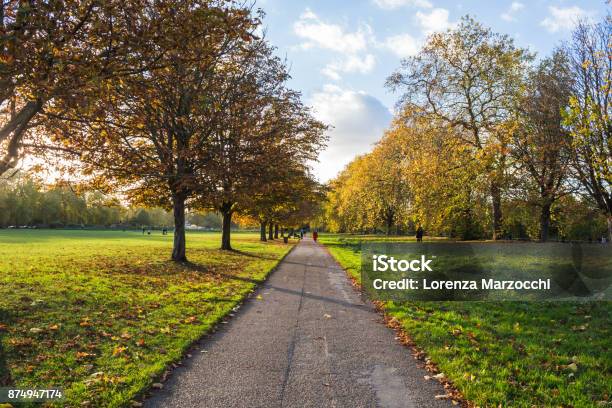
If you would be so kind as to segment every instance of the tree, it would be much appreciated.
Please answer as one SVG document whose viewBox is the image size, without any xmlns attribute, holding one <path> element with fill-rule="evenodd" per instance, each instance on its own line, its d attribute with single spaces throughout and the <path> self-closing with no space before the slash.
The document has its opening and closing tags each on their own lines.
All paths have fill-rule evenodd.
<svg viewBox="0 0 612 408">
<path fill-rule="evenodd" d="M 202 176 L 210 165 L 210 156 L 207 147 L 215 131 L 220 125 L 215 89 L 223 79 L 225 61 L 233 52 L 247 46 L 254 38 L 252 32 L 260 22 L 248 10 L 230 2 L 197 0 L 167 2 L 146 2 L 134 22 L 134 32 L 128 38 L 144 36 L 131 51 L 133 59 L 141 60 L 150 68 L 131 75 L 119 81 L 106 81 L 101 86 L 105 91 L 105 98 L 89 98 L 77 115 L 62 118 L 55 124 L 58 138 L 68 143 L 78 152 L 85 174 L 92 176 L 94 186 L 124 189 L 128 197 L 135 203 L 172 208 L 175 228 L 172 260 L 186 262 L 185 245 L 185 210 L 187 201 L 210 180 Z M 150 50 L 165 50 L 161 54 Z"/>
<path fill-rule="evenodd" d="M 508 119 L 523 78 L 524 67 L 531 57 L 524 49 L 517 48 L 509 37 L 495 33 L 469 17 L 464 17 L 457 27 L 444 33 L 436 33 L 430 36 L 418 54 L 403 61 L 400 69 L 388 78 L 387 83 L 390 88 L 405 91 L 399 103 L 413 112 L 426 117 L 432 122 L 457 129 L 449 134 L 462 138 L 475 152 L 479 159 L 487 162 L 487 171 L 492 208 L 493 239 L 501 238 L 502 229 L 502 216 L 501 203 L 507 152 L 507 135 L 501 126 Z"/>
<path fill-rule="evenodd" d="M 567 193 L 566 182 L 569 176 L 570 152 L 571 139 L 563 123 L 562 113 L 568 105 L 573 80 L 567 56 L 563 51 L 557 50 L 552 57 L 542 61 L 530 75 L 518 109 L 519 119 L 513 134 L 512 153 L 517 160 L 517 164 L 521 171 L 519 176 L 526 175 L 527 179 L 521 178 L 521 189 L 527 196 L 532 188 L 536 190 L 537 199 L 536 204 L 540 209 L 540 241 L 547 241 L 551 219 L 551 207 L 561 196 Z"/>
<path fill-rule="evenodd" d="M 45 147 L 45 142 L 29 130 L 44 124 L 47 115 L 74 108 L 103 81 L 131 74 L 144 68 L 143 61 L 130 58 L 130 50 L 143 40 L 137 36 L 142 33 L 133 23 L 134 12 L 142 6 L 141 2 L 127 2 L 113 0 L 63 1 L 37 1 L 5 0 L 0 5 L 0 36 L 2 40 L 0 47 L 0 175 L 15 167 L 26 149 Z M 122 41 L 128 33 L 132 35 L 130 41 Z M 159 53 L 157 49 L 149 49 L 149 53 Z"/>
<path fill-rule="evenodd" d="M 612 122 L 610 118 L 612 107 L 612 93 L 611 89 L 612 77 L 612 52 L 610 46 L 610 38 L 612 38 L 612 16 L 607 16 L 601 23 L 591 24 L 584 22 L 579 23 L 574 31 L 572 41 L 567 47 L 567 51 L 570 56 L 571 67 L 574 78 L 574 89 L 565 118 L 565 123 L 569 128 L 572 139 L 572 160 L 574 175 L 588 195 L 592 198 L 607 219 L 609 240 L 612 240 Z"/>
<path fill-rule="evenodd" d="M 290 171 L 287 167 L 293 162 L 302 163 L 315 159 L 324 141 L 323 133 L 326 128 L 323 124 L 315 120 L 300 99 L 300 94 L 286 88 L 287 72 L 283 62 L 272 54 L 273 49 L 261 39 L 233 56 L 226 65 L 223 75 L 224 81 L 216 90 L 215 99 L 219 102 L 222 127 L 218 126 L 206 148 L 210 153 L 210 165 L 200 177 L 209 181 L 199 200 L 201 207 L 219 210 L 223 217 L 221 249 L 231 250 L 230 229 L 232 214 L 239 210 L 245 210 L 257 195 L 276 193 L 270 188 L 275 182 L 288 180 Z"/>
</svg>

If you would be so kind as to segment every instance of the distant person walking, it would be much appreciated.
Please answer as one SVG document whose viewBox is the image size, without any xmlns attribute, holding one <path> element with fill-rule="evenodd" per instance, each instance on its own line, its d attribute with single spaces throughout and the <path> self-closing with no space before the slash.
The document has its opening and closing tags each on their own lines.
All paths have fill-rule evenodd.
<svg viewBox="0 0 612 408">
<path fill-rule="evenodd" d="M 313 239 L 316 242 L 318 238 L 318 233 L 316 230 L 312 233 Z"/>
<path fill-rule="evenodd" d="M 417 242 L 422 242 L 423 240 L 424 231 L 422 227 L 423 226 L 419 226 L 416 231 L 416 238 Z"/>
<path fill-rule="evenodd" d="M 146 231 L 146 229 L 144 226 L 142 229 L 142 235 L 145 235 Z"/>
</svg>

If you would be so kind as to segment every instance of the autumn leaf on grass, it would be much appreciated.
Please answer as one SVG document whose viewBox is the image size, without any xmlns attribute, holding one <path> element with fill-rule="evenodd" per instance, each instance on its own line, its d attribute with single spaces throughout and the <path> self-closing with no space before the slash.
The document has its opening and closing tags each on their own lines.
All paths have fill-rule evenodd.
<svg viewBox="0 0 612 408">
<path fill-rule="evenodd" d="M 120 337 L 123 339 L 128 340 L 132 338 L 132 335 L 128 334 L 130 333 L 125 332 L 123 333 L 122 333 Z"/>
<path fill-rule="evenodd" d="M 197 317 L 195 316 L 191 316 L 187 318 L 182 321 L 187 324 L 197 323 L 198 321 Z"/>
<path fill-rule="evenodd" d="M 33 340 L 30 338 L 13 339 L 9 339 L 8 343 L 12 346 L 17 348 L 20 347 L 29 347 L 33 345 Z"/>
<path fill-rule="evenodd" d="M 127 347 L 123 346 L 116 346 L 113 350 L 112 355 L 116 357 L 121 355 L 124 354 L 127 349 Z"/>
<path fill-rule="evenodd" d="M 8 327 L 4 324 L 1 324 L 0 322 L 0 332 L 3 332 L 8 331 Z"/>
<path fill-rule="evenodd" d="M 50 330 L 55 331 L 59 330 L 60 326 L 57 324 L 51 324 L 53 325 L 49 325 L 48 328 Z"/>
<path fill-rule="evenodd" d="M 90 327 L 94 325 L 87 319 L 85 319 L 78 324 L 82 327 Z"/>
<path fill-rule="evenodd" d="M 95 353 L 81 352 L 80 351 L 76 353 L 76 356 L 77 360 L 82 360 L 91 357 L 95 357 L 96 355 Z"/>
<path fill-rule="evenodd" d="M 146 344 L 144 339 L 143 338 L 136 340 L 136 345 L 139 347 L 144 347 L 145 345 Z"/>
</svg>

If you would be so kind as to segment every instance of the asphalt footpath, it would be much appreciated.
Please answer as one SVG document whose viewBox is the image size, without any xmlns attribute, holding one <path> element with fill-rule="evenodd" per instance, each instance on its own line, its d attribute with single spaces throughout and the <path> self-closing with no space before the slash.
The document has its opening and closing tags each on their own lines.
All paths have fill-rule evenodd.
<svg viewBox="0 0 612 408">
<path fill-rule="evenodd" d="M 383 324 L 381 316 L 351 286 L 343 270 L 321 245 L 305 237 L 291 252 L 268 279 L 234 316 L 215 333 L 202 339 L 188 359 L 169 376 L 162 389 L 156 390 L 143 406 L 151 408 L 189 407 L 367 407 L 398 408 L 445 407 L 452 406 L 450 401 L 434 397 L 445 394 L 443 387 L 435 380 L 425 380 L 426 371 L 419 367 L 409 351 L 395 339 L 395 333 Z"/>
</svg>

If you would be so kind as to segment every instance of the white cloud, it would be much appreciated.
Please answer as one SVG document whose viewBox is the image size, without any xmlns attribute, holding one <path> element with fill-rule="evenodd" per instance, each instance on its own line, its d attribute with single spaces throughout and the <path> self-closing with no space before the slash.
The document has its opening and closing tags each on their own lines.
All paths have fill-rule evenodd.
<svg viewBox="0 0 612 408">
<path fill-rule="evenodd" d="M 311 10 L 307 8 L 293 26 L 295 35 L 306 41 L 300 44 L 300 48 L 305 50 L 315 48 L 323 49 L 335 52 L 338 54 L 334 61 L 326 65 L 321 71 L 326 76 L 334 80 L 341 80 L 341 73 L 370 73 L 377 63 L 374 55 L 367 53 L 369 45 L 375 43 L 373 31 L 368 25 L 362 25 L 355 31 L 349 31 L 339 25 L 326 22 L 322 20 Z"/>
<path fill-rule="evenodd" d="M 428 13 L 420 12 L 420 11 L 416 13 L 416 17 L 417 21 L 423 32 L 427 35 L 431 34 L 435 32 L 445 31 L 446 29 L 451 28 L 454 24 L 449 21 L 449 10 L 442 8 L 435 8 Z"/>
<path fill-rule="evenodd" d="M 392 52 L 397 56 L 401 58 L 405 58 L 411 56 L 416 55 L 420 49 L 422 41 L 418 40 L 409 34 L 401 34 L 386 38 L 384 42 L 382 43 L 382 47 Z"/>
<path fill-rule="evenodd" d="M 594 12 L 585 10 L 577 6 L 573 6 L 564 8 L 553 6 L 549 7 L 550 16 L 547 17 L 539 23 L 550 32 L 556 32 L 562 30 L 571 30 L 580 19 L 589 19 L 594 16 Z"/>
<path fill-rule="evenodd" d="M 349 73 L 358 73 L 365 74 L 371 72 L 374 68 L 376 64 L 376 60 L 373 54 L 368 54 L 363 57 L 356 55 L 348 55 L 345 59 L 328 64 L 321 72 L 329 78 L 336 80 L 341 79 L 340 72 Z"/>
<path fill-rule="evenodd" d="M 432 3 L 427 0 L 374 0 L 375 4 L 384 9 L 394 9 L 405 6 L 411 6 L 423 8 L 429 8 L 433 7 Z"/>
<path fill-rule="evenodd" d="M 510 6 L 501 16 L 502 19 L 509 22 L 516 21 L 516 14 L 523 9 L 524 9 L 525 5 L 522 3 L 518 1 L 513 1 Z"/>
<path fill-rule="evenodd" d="M 301 44 L 302 48 L 307 49 L 317 47 L 334 51 L 345 54 L 358 52 L 366 49 L 369 35 L 371 35 L 371 31 L 369 27 L 361 28 L 354 32 L 346 32 L 341 26 L 324 22 L 313 12 L 307 8 L 304 13 L 300 16 L 299 20 L 294 23 L 293 27 L 295 35 L 307 41 Z"/>
<path fill-rule="evenodd" d="M 315 116 L 323 122 L 333 126 L 329 133 L 330 138 L 327 149 L 320 155 L 319 162 L 314 164 L 315 173 L 321 181 L 326 181 L 336 176 L 339 171 L 357 155 L 365 153 L 372 149 L 372 145 L 380 139 L 391 120 L 391 113 L 378 99 L 366 93 L 344 89 L 334 85 L 326 85 L 323 89 L 312 96 L 310 104 L 313 108 Z"/>
</svg>

